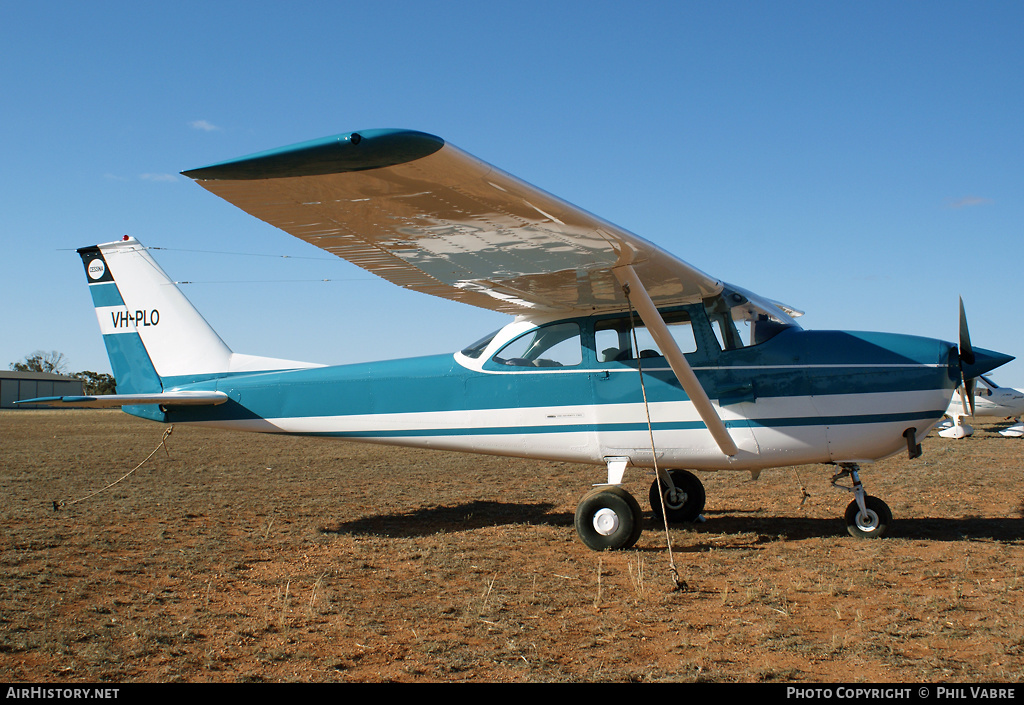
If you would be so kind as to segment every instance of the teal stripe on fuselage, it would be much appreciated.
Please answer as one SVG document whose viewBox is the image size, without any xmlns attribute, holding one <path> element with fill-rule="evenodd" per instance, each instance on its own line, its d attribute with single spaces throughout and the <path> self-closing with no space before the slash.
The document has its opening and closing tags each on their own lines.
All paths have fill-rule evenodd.
<svg viewBox="0 0 1024 705">
<path fill-rule="evenodd" d="M 544 369 L 528 368 L 503 374 L 483 373 L 463 368 L 449 355 L 318 368 L 226 376 L 177 388 L 225 391 L 234 402 L 217 407 L 176 409 L 167 414 L 167 421 L 208 421 L 260 418 L 266 419 L 483 410 L 601 404 L 644 403 L 634 363 L 595 363 L 592 350 L 587 350 L 580 367 Z M 949 369 L 940 362 L 948 356 L 950 344 L 923 338 L 793 330 L 785 332 L 759 346 L 720 353 L 712 359 L 694 361 L 698 378 L 711 399 L 735 396 L 742 389 L 741 400 L 753 402 L 754 422 L 775 425 L 805 423 L 799 420 L 757 419 L 758 399 L 954 389 Z M 688 400 L 674 376 L 662 360 L 643 360 L 647 401 L 653 404 Z M 814 423 L 857 423 L 839 418 L 832 421 L 815 418 Z M 174 380 L 164 380 L 165 388 L 172 388 Z"/>
<path fill-rule="evenodd" d="M 476 436 L 524 434 L 646 432 L 649 428 L 646 422 L 586 424 L 444 428 L 400 429 L 364 431 L 310 432 L 303 435 L 357 439 L 380 439 L 419 438 L 438 436 Z M 762 428 L 788 428 L 802 426 L 867 424 L 926 421 L 931 422 L 945 410 L 941 409 L 917 412 L 820 417 L 792 417 L 753 420 L 749 425 Z M 649 429 L 655 432 L 703 430 L 707 428 L 703 422 L 653 422 Z M 726 428 L 747 427 L 748 421 L 725 421 Z"/>
</svg>

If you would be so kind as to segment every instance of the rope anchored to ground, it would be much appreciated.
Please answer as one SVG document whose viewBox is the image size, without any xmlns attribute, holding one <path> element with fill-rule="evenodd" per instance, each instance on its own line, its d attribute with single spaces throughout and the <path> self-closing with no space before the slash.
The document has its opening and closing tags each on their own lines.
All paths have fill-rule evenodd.
<svg viewBox="0 0 1024 705">
<path fill-rule="evenodd" d="M 152 453 L 133 469 L 118 479 L 104 487 L 76 500 L 69 501 L 59 500 L 53 500 L 53 508 L 55 512 L 67 506 L 71 506 L 78 503 L 89 499 L 99 494 L 116 485 L 134 473 L 148 461 L 163 447 L 169 458 L 169 451 L 166 445 L 166 441 L 173 431 L 173 424 L 165 430 L 159 443 Z"/>
<path fill-rule="evenodd" d="M 622 287 L 629 309 L 630 321 L 633 346 L 637 353 L 637 367 L 642 394 L 653 461 L 655 477 L 654 483 L 658 483 L 660 479 L 654 435 L 643 372 L 643 367 L 636 332 L 636 324 L 632 302 L 630 298 L 630 289 L 628 283 Z M 675 586 L 675 591 L 689 591 L 689 585 L 680 576 L 674 558 L 666 511 L 664 492 L 658 492 L 661 503 L 661 511 L 670 574 Z"/>
</svg>

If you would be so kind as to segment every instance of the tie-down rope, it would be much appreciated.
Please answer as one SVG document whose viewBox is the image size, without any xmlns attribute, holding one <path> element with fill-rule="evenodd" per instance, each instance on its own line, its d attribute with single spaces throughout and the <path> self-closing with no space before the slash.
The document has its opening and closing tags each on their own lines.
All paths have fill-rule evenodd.
<svg viewBox="0 0 1024 705">
<path fill-rule="evenodd" d="M 54 511 L 59 511 L 62 507 L 73 505 L 86 500 L 114 486 L 128 477 L 154 456 L 162 446 L 169 455 L 169 452 L 166 446 L 166 440 L 173 430 L 173 425 L 167 428 L 164 432 L 160 442 L 151 454 L 130 471 L 117 480 L 98 490 L 86 496 L 69 502 L 62 500 L 53 500 L 53 507 Z"/>
<path fill-rule="evenodd" d="M 671 575 L 678 591 L 688 589 L 688 585 L 680 577 L 674 559 L 671 538 L 668 525 L 664 493 L 661 488 L 661 479 L 659 471 L 653 429 L 642 366 L 642 360 L 636 334 L 636 327 L 633 308 L 630 297 L 630 288 L 628 283 L 623 283 L 623 289 L 629 309 L 632 336 L 644 405 L 655 473 L 655 482 L 658 487 L 658 494 L 661 505 L 661 512 Z"/>
</svg>

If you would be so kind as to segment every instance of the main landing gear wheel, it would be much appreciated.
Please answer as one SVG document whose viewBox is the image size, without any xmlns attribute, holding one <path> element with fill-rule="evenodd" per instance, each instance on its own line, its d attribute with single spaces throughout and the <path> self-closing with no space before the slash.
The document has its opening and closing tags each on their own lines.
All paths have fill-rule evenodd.
<svg viewBox="0 0 1024 705">
<path fill-rule="evenodd" d="M 667 520 L 671 523 L 684 523 L 696 521 L 705 507 L 706 498 L 705 489 L 697 476 L 687 470 L 670 470 L 669 474 L 674 488 L 670 489 L 666 483 L 659 478 L 655 479 L 650 488 L 649 499 L 655 518 L 661 519 L 663 502 Z"/>
<path fill-rule="evenodd" d="M 857 538 L 878 538 L 883 536 L 892 522 L 892 515 L 890 509 L 884 501 L 876 497 L 868 495 L 864 498 L 866 511 L 861 510 L 856 500 L 850 503 L 845 512 L 845 520 L 849 534 Z"/>
<path fill-rule="evenodd" d="M 618 486 L 607 486 L 595 489 L 585 495 L 578 505 L 575 515 L 575 527 L 579 536 L 585 545 L 595 551 L 626 549 L 632 547 L 640 537 L 643 526 L 641 509 L 638 502 L 630 493 Z"/>
</svg>

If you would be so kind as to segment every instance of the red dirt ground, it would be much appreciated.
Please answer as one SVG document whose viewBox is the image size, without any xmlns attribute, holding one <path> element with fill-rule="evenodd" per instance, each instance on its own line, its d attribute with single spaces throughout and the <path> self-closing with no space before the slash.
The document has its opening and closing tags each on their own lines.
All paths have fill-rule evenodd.
<svg viewBox="0 0 1024 705">
<path fill-rule="evenodd" d="M 8 682 L 82 683 L 299 681 L 418 682 L 1020 682 L 1024 676 L 1024 525 L 1020 487 L 1023 440 L 998 436 L 999 424 L 981 425 L 974 437 L 959 442 L 929 436 L 920 459 L 893 458 L 863 469 L 865 486 L 891 506 L 896 522 L 885 540 L 858 540 L 847 536 L 841 518 L 851 496 L 829 486 L 830 467 L 810 466 L 764 473 L 758 482 L 739 472 L 702 475 L 709 495 L 705 523 L 664 532 L 651 521 L 634 550 L 596 554 L 579 543 L 572 525 L 576 502 L 604 471 L 593 467 L 341 443 L 326 439 L 237 434 L 179 426 L 156 453 L 129 477 L 92 496 L 139 465 L 158 445 L 165 428 L 114 411 L 0 411 L 0 678 Z M 650 476 L 627 472 L 628 488 L 645 504 Z M 672 565 L 688 589 L 676 589 Z"/>
</svg>

